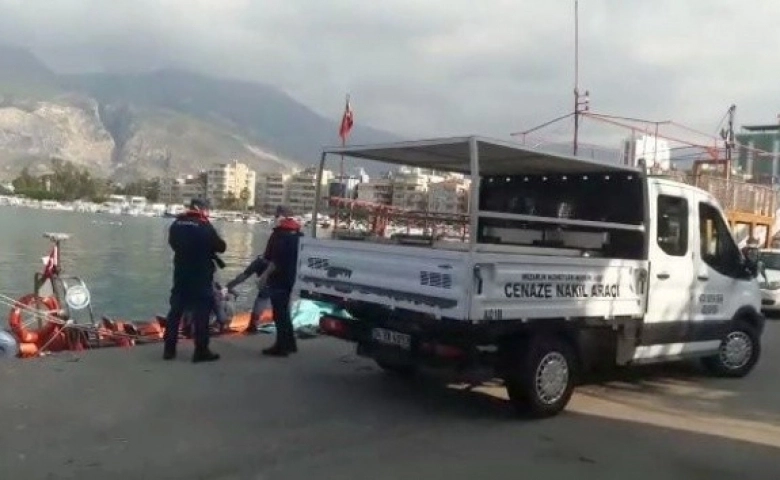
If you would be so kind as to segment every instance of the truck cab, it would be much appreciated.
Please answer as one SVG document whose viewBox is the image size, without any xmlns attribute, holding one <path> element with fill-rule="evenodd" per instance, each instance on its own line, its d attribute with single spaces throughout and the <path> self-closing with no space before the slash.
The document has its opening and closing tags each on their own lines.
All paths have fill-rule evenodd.
<svg viewBox="0 0 780 480">
<path fill-rule="evenodd" d="M 357 351 L 392 373 L 412 374 L 422 366 L 487 367 L 504 381 L 511 401 L 520 411 L 539 417 L 554 415 L 564 409 L 578 380 L 588 371 L 609 367 L 698 358 L 716 375 L 738 377 L 751 372 L 759 358 L 764 319 L 760 312 L 761 298 L 756 277 L 757 264 L 740 253 L 717 200 L 707 192 L 689 185 L 647 175 L 644 169 L 566 156 L 497 140 L 473 136 L 325 150 L 321 159 L 320 172 L 331 154 L 461 173 L 471 179 L 468 211 L 462 216 L 463 242 L 444 241 L 428 232 L 411 243 L 407 237 L 388 238 L 380 233 L 343 236 L 318 234 L 316 218 L 325 207 L 319 200 L 310 236 L 301 241 L 296 289 L 301 297 L 334 303 L 349 312 L 348 318 L 322 317 L 320 328 L 325 334 L 357 343 Z"/>
<path fill-rule="evenodd" d="M 718 351 L 723 339 L 724 331 L 728 330 L 736 319 L 743 319 L 758 333 L 763 329 L 763 318 L 760 313 L 761 298 L 755 277 L 755 265 L 749 265 L 738 248 L 721 209 L 713 196 L 707 192 L 685 184 L 652 178 L 647 179 L 650 203 L 649 219 L 655 223 L 656 234 L 650 243 L 648 251 L 649 271 L 648 300 L 641 333 L 642 341 L 634 356 L 635 363 L 690 354 L 704 354 Z M 723 353 L 723 361 L 733 369 L 744 370 L 752 360 L 747 348 L 752 348 L 742 336 L 733 334 Z"/>
</svg>

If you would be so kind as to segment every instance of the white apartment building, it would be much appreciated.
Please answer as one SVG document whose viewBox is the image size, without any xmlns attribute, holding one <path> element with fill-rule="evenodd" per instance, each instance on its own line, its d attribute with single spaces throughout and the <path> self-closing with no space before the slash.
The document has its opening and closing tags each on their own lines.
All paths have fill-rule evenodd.
<svg viewBox="0 0 780 480">
<path fill-rule="evenodd" d="M 316 201 L 317 177 L 317 168 L 311 167 L 292 174 L 287 184 L 287 197 L 286 204 L 295 214 L 303 215 L 313 212 Z M 324 169 L 321 182 L 321 194 L 324 199 L 328 194 L 328 187 L 333 178 L 333 172 Z"/>
<path fill-rule="evenodd" d="M 406 167 L 399 168 L 393 177 L 392 194 L 392 205 L 402 209 L 417 211 L 423 211 L 427 209 L 428 203 L 427 195 L 429 184 L 443 181 L 445 178 L 443 174 L 432 170 L 427 169 Z"/>
<path fill-rule="evenodd" d="M 230 163 L 220 164 L 214 166 L 207 171 L 207 197 L 213 201 L 219 201 L 230 197 L 238 199 L 242 199 L 242 195 L 245 195 L 246 206 L 255 206 L 256 180 L 256 173 L 246 165 L 236 160 Z"/>
<path fill-rule="evenodd" d="M 382 178 L 378 179 L 372 180 L 357 185 L 357 200 L 364 202 L 366 202 L 389 205 L 392 203 L 393 197 L 393 181 L 389 178 Z"/>
<path fill-rule="evenodd" d="M 656 172 L 661 172 L 668 171 L 671 167 L 671 149 L 668 141 L 657 137 L 653 135 L 639 135 L 641 136 L 631 138 L 624 141 L 623 148 L 624 149 L 623 158 L 623 163 L 633 166 L 638 166 L 639 160 L 643 160 L 651 171 Z"/>
<path fill-rule="evenodd" d="M 192 198 L 203 198 L 207 196 L 206 187 L 204 179 L 199 175 L 188 175 L 183 177 L 164 179 L 161 183 L 159 201 L 167 205 L 180 205 L 188 203 Z"/>
<path fill-rule="evenodd" d="M 428 185 L 428 211 L 439 213 L 455 214 L 468 212 L 469 196 L 469 182 L 460 178 L 449 178 L 443 181 L 434 183 Z"/>
<path fill-rule="evenodd" d="M 256 192 L 257 199 L 256 206 L 262 212 L 268 214 L 272 214 L 277 206 L 287 203 L 287 190 L 289 182 L 292 176 L 288 173 L 267 173 L 258 176 Z"/>
</svg>

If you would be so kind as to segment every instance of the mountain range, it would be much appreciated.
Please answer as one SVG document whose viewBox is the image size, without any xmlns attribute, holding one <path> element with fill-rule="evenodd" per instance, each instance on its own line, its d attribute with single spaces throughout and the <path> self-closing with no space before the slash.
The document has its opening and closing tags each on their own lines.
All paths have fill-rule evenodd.
<svg viewBox="0 0 780 480">
<path fill-rule="evenodd" d="M 94 174 L 120 181 L 196 172 L 215 163 L 240 160 L 260 173 L 316 164 L 323 146 L 337 144 L 340 118 L 328 119 L 298 102 L 278 88 L 265 84 L 214 77 L 183 70 L 169 69 L 133 74 L 104 73 L 60 74 L 54 72 L 28 50 L 0 45 L 0 178 L 12 179 L 26 166 L 34 172 L 44 170 L 52 158 L 60 158 L 84 167 Z M 352 143 L 372 143 L 398 140 L 397 135 L 356 123 L 350 138 Z"/>
</svg>

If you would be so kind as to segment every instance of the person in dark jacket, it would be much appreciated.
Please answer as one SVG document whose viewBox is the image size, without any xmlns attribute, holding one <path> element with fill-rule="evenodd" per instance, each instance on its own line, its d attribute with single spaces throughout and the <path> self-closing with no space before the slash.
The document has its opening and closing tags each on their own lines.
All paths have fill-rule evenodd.
<svg viewBox="0 0 780 480">
<path fill-rule="evenodd" d="M 286 356 L 297 351 L 297 347 L 290 309 L 291 294 L 295 283 L 297 264 L 299 239 L 302 235 L 300 230 L 301 226 L 292 216 L 292 212 L 287 207 L 279 206 L 276 212 L 276 225 L 268 241 L 264 257 L 269 264 L 258 281 L 259 288 L 268 287 L 272 306 L 274 321 L 276 328 L 276 343 L 271 347 L 264 350 L 262 354 L 276 356 Z"/>
<path fill-rule="evenodd" d="M 244 331 L 245 334 L 250 335 L 258 333 L 258 325 L 263 311 L 269 303 L 270 299 L 269 289 L 267 287 L 259 289 L 251 311 L 249 324 Z M 263 256 L 259 256 L 246 267 L 246 269 L 232 280 L 226 284 L 226 289 L 236 297 L 238 296 L 234 291 L 235 287 L 241 284 L 254 275 L 260 277 L 268 266 L 268 262 Z"/>
<path fill-rule="evenodd" d="M 190 314 L 195 346 L 192 361 L 196 363 L 219 360 L 219 355 L 209 350 L 209 318 L 214 306 L 214 273 L 218 265 L 221 269 L 224 265 L 217 254 L 226 252 L 226 244 L 209 221 L 208 216 L 208 201 L 201 199 L 193 199 L 190 204 L 190 209 L 176 218 L 169 228 L 168 242 L 174 253 L 173 285 L 170 298 L 170 309 L 167 316 L 164 343 L 164 359 L 168 360 L 175 359 L 180 320 L 186 312 Z"/>
</svg>

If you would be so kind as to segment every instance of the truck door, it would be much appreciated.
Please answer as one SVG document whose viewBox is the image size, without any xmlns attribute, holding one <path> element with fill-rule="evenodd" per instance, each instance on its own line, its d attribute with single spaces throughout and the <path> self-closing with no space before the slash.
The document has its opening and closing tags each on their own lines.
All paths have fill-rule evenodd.
<svg viewBox="0 0 780 480">
<path fill-rule="evenodd" d="M 755 289 L 739 288 L 754 280 L 745 272 L 740 251 L 720 210 L 713 204 L 706 200 L 698 201 L 698 245 L 695 262 L 696 274 L 694 296 L 691 315 L 701 335 L 717 338 L 718 324 L 731 319 L 741 305 L 752 303 L 751 292 Z M 715 334 L 707 335 L 707 330 L 714 330 Z"/>
<path fill-rule="evenodd" d="M 649 257 L 649 286 L 645 322 L 642 332 L 642 344 L 647 345 L 665 344 L 679 342 L 690 316 L 693 284 L 692 225 L 693 214 L 687 189 L 679 186 L 660 183 L 651 183 L 651 191 L 656 193 L 655 198 L 650 196 L 650 214 L 654 221 L 650 234 Z"/>
</svg>

